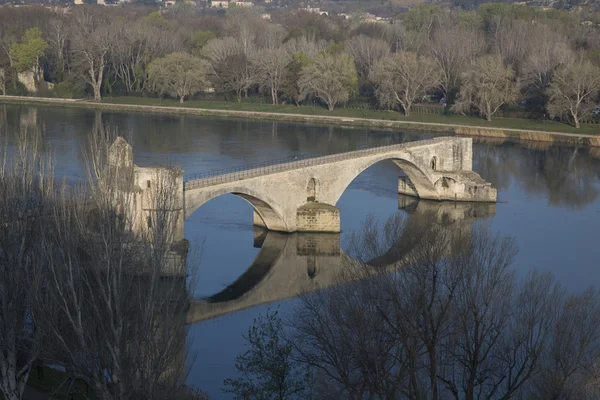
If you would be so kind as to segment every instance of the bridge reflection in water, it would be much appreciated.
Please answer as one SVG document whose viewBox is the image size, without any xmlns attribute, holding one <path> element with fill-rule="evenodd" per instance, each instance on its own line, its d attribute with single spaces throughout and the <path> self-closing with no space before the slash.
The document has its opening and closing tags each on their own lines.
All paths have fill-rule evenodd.
<svg viewBox="0 0 600 400">
<path fill-rule="evenodd" d="M 205 299 L 192 302 L 187 315 L 187 322 L 192 324 L 258 305 L 298 296 L 306 292 L 327 288 L 338 282 L 343 268 L 351 259 L 340 249 L 340 235 L 333 233 L 279 233 L 260 228 L 255 228 L 254 246 L 261 249 L 252 265 L 234 282 L 222 291 Z M 398 208 L 406 211 L 408 215 L 406 229 L 426 223 L 437 223 L 450 229 L 469 226 L 477 220 L 495 215 L 496 203 L 443 202 L 417 199 L 409 196 L 399 195 Z M 405 253 L 393 248 L 385 254 L 369 263 L 373 268 L 381 268 L 398 263 Z M 395 247 L 400 249 L 403 240 L 401 235 Z"/>
</svg>

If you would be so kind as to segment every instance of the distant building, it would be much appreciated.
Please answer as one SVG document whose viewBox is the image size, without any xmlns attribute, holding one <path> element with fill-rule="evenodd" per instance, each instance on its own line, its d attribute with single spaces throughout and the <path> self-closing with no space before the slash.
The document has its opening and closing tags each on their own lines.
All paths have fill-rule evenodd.
<svg viewBox="0 0 600 400">
<path fill-rule="evenodd" d="M 211 3 L 211 7 L 216 8 L 228 8 L 229 6 L 229 0 L 212 0 Z"/>
<path fill-rule="evenodd" d="M 228 8 L 232 5 L 242 7 L 252 7 L 253 3 L 251 1 L 247 1 L 225 0 L 212 0 L 211 3 L 211 7 L 214 8 Z"/>
<path fill-rule="evenodd" d="M 320 8 L 316 7 L 312 7 L 308 6 L 304 8 L 300 8 L 300 10 L 309 11 L 307 12 L 315 13 L 321 15 L 329 15 L 327 11 L 322 11 Z"/>
</svg>

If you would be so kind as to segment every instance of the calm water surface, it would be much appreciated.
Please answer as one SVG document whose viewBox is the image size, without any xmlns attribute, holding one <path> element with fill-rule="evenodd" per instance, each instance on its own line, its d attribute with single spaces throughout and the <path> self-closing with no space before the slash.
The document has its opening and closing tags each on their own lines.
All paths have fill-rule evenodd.
<svg viewBox="0 0 600 400">
<path fill-rule="evenodd" d="M 24 124 L 40 126 L 44 133 L 46 141 L 57 159 L 57 174 L 74 179 L 85 178 L 81 152 L 91 130 L 102 124 L 133 140 L 135 162 L 139 165 L 173 164 L 181 167 L 189 174 L 255 163 L 294 155 L 337 153 L 368 146 L 378 146 L 433 137 L 429 134 L 399 131 L 383 131 L 236 119 L 167 116 L 161 115 L 96 112 L 89 110 L 0 106 L 0 118 L 13 130 Z M 539 143 L 519 144 L 497 142 L 474 144 L 474 170 L 498 189 L 499 202 L 494 211 L 484 215 L 492 230 L 514 236 L 520 248 L 515 266 L 521 274 L 533 269 L 550 270 L 569 290 L 580 290 L 600 283 L 600 149 L 593 150 L 564 146 L 552 146 Z M 195 294 L 198 298 L 213 296 L 234 283 L 247 282 L 253 274 L 243 274 L 252 265 L 251 272 L 268 270 L 269 266 L 253 264 L 254 260 L 269 259 L 267 250 L 258 248 L 261 242 L 252 226 L 252 207 L 243 200 L 233 195 L 225 195 L 207 202 L 186 221 L 185 234 L 193 246 L 203 246 L 202 256 Z M 270 306 L 262 305 L 235 312 L 195 324 L 190 328 L 189 341 L 197 357 L 187 380 L 207 391 L 214 398 L 227 398 L 221 391 L 223 378 L 235 376 L 234 357 L 245 350 L 242 337 L 255 316 Z M 381 162 L 366 170 L 353 181 L 337 204 L 341 211 L 342 232 L 338 240 L 344 251 L 349 233 L 358 228 L 370 213 L 382 219 L 398 212 L 399 200 L 397 193 L 398 168 L 390 162 Z M 283 300 L 270 305 L 275 308 L 279 303 L 285 309 L 293 300 Z M 278 287 L 277 293 L 285 293 L 285 288 Z M 288 268 L 307 268 L 298 264 Z"/>
</svg>

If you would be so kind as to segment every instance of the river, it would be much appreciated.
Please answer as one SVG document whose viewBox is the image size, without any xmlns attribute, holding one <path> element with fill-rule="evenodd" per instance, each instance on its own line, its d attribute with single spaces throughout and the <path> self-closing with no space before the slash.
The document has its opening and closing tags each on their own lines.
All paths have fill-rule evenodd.
<svg viewBox="0 0 600 400">
<path fill-rule="evenodd" d="M 433 137 L 429 134 L 397 131 L 383 131 L 303 124 L 236 119 L 109 112 L 66 108 L 1 105 L 0 117 L 13 131 L 23 125 L 39 126 L 56 159 L 56 174 L 71 179 L 85 179 L 81 150 L 91 130 L 102 124 L 133 141 L 135 163 L 141 166 L 168 164 L 180 166 L 188 174 L 250 164 L 294 155 L 339 153 L 367 146 L 378 146 Z M 581 290 L 600 281 L 600 248 L 598 244 L 600 220 L 600 150 L 536 143 L 517 143 L 487 140 L 474 143 L 474 170 L 497 188 L 499 202 L 494 209 L 480 215 L 493 231 L 514 236 L 520 250 L 514 267 L 522 274 L 535 269 L 553 272 L 557 279 L 570 290 Z M 218 294 L 240 278 L 259 254 L 262 233 L 252 228 L 252 206 L 234 195 L 224 195 L 205 204 L 186 221 L 185 234 L 193 247 L 203 248 L 195 294 L 199 299 Z M 242 336 L 257 315 L 268 307 L 287 307 L 294 300 L 283 300 L 271 304 L 252 307 L 194 324 L 189 330 L 188 341 L 196 356 L 187 381 L 208 392 L 212 398 L 227 398 L 221 391 L 223 378 L 235 376 L 234 358 L 245 350 Z M 338 239 L 342 251 L 347 245 L 347 237 L 371 214 L 382 219 L 400 211 L 397 190 L 398 168 L 390 162 L 381 162 L 366 170 L 353 181 L 339 201 L 342 232 Z"/>
</svg>

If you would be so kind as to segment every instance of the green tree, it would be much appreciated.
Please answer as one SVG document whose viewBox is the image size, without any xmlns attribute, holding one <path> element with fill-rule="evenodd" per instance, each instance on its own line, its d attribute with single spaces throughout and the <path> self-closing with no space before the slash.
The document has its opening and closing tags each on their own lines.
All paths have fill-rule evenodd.
<svg viewBox="0 0 600 400">
<path fill-rule="evenodd" d="M 292 55 L 292 59 L 288 62 L 286 78 L 282 87 L 282 92 L 287 99 L 293 100 L 297 107 L 299 103 L 302 93 L 299 84 L 300 74 L 303 68 L 309 64 L 310 60 L 307 54 L 301 52 L 297 52 Z"/>
<path fill-rule="evenodd" d="M 150 13 L 142 18 L 141 21 L 144 24 L 146 24 L 154 26 L 159 26 L 163 25 L 167 22 L 166 21 L 164 17 L 160 12 L 156 11 Z"/>
<path fill-rule="evenodd" d="M 303 68 L 300 75 L 299 84 L 302 93 L 300 100 L 312 94 L 327 104 L 329 111 L 333 111 L 337 104 L 346 102 L 349 99 L 351 91 L 356 90 L 358 83 L 358 78 L 354 62 L 351 56 L 346 53 L 340 53 L 331 55 L 326 53 L 321 53 L 314 57 L 310 64 Z"/>
<path fill-rule="evenodd" d="M 151 62 L 148 68 L 148 77 L 151 87 L 156 91 L 162 94 L 166 94 L 178 98 L 182 104 L 187 96 L 191 96 L 207 88 L 210 84 L 207 78 L 209 67 L 208 63 L 203 60 L 182 52 L 175 52 Z"/>
<path fill-rule="evenodd" d="M 202 50 L 207 43 L 212 39 L 216 38 L 215 34 L 209 31 L 199 30 L 201 31 L 196 31 L 192 33 L 190 40 L 192 45 L 192 54 L 197 57 L 200 56 Z"/>
<path fill-rule="evenodd" d="M 431 26 L 434 22 L 442 13 L 441 7 L 427 4 L 421 4 L 404 14 L 402 20 L 407 29 L 417 31 L 424 29 L 429 32 Z"/>
<path fill-rule="evenodd" d="M 11 59 L 13 63 L 13 67 L 19 72 L 33 71 L 35 78 L 39 80 L 40 70 L 40 60 L 44 55 L 48 44 L 42 37 L 42 32 L 37 28 L 32 28 L 27 30 L 19 43 L 13 43 L 10 52 Z"/>
<path fill-rule="evenodd" d="M 272 399 L 281 400 L 306 398 L 309 378 L 308 370 L 295 363 L 292 357 L 293 348 L 291 343 L 285 338 L 282 321 L 277 312 L 268 310 L 266 314 L 255 318 L 254 322 L 244 337 L 249 348 L 245 353 L 237 357 L 235 365 L 242 377 L 235 379 L 228 379 L 224 380 L 225 392 L 234 394 L 234 399 L 253 400 L 263 400 Z"/>
</svg>

